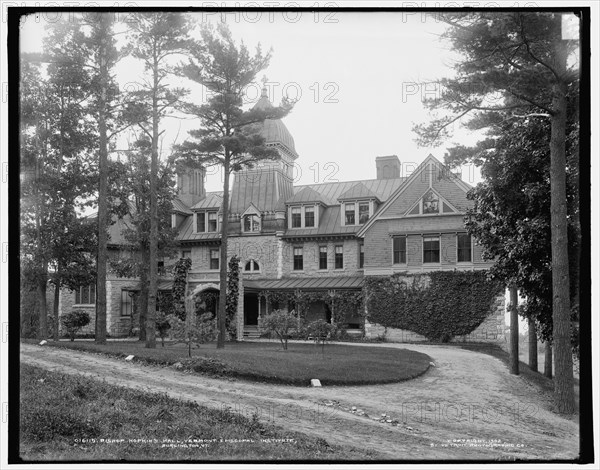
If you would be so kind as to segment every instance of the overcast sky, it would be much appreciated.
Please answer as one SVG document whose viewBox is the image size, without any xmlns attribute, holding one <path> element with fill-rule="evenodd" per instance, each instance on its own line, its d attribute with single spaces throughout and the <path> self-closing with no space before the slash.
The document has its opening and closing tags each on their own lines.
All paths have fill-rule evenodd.
<svg viewBox="0 0 600 470">
<path fill-rule="evenodd" d="M 343 181 L 376 178 L 375 156 L 397 154 L 405 172 L 416 166 L 430 153 L 442 160 L 446 147 L 451 145 L 451 141 L 439 148 L 419 148 L 414 141 L 413 123 L 426 121 L 429 115 L 422 105 L 422 97 L 440 92 L 435 80 L 452 74 L 452 65 L 457 56 L 438 37 L 443 31 L 443 24 L 425 13 L 341 12 L 251 12 L 195 14 L 196 20 L 214 23 L 225 20 L 238 40 L 242 40 L 252 51 L 259 42 L 265 50 L 274 49 L 269 68 L 259 75 L 256 85 L 248 88 L 246 95 L 250 102 L 258 99 L 262 80 L 266 75 L 271 101 L 278 105 L 284 93 L 298 101 L 293 111 L 284 122 L 294 138 L 297 152 L 296 184 L 332 181 Z M 21 51 L 41 50 L 44 27 L 51 17 L 28 18 L 22 27 Z M 165 155 L 173 142 L 181 143 L 185 138 L 187 129 L 196 127 L 194 122 L 171 119 L 163 124 L 166 130 L 163 146 Z M 122 60 L 117 69 L 117 77 L 121 86 L 136 81 L 142 68 L 131 60 Z M 477 172 L 465 167 L 462 178 L 472 184 L 477 181 Z M 218 190 L 221 186 L 220 177 L 208 177 L 207 190 Z M 473 142 L 475 137 L 460 129 L 455 141 Z M 197 101 L 204 98 L 196 88 L 190 97 Z M 119 20 L 127 20 L 124 13 Z"/>
</svg>

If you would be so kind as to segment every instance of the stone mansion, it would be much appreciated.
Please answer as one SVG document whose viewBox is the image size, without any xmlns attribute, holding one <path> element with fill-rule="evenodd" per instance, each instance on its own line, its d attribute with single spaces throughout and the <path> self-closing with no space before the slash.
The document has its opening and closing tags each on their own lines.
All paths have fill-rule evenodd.
<svg viewBox="0 0 600 470">
<path fill-rule="evenodd" d="M 377 157 L 375 162 L 377 179 L 294 185 L 292 175 L 293 164 L 298 158 L 293 137 L 281 120 L 265 120 L 262 132 L 268 144 L 279 151 L 281 158 L 234 174 L 230 195 L 228 258 L 236 254 L 240 259 L 240 292 L 237 323 L 238 338 L 256 336 L 260 317 L 269 310 L 266 299 L 259 295 L 262 291 L 356 291 L 361 289 L 365 277 L 403 272 L 413 273 L 440 270 L 463 270 L 486 269 L 491 265 L 482 259 L 480 248 L 465 231 L 462 217 L 471 203 L 466 196 L 469 186 L 430 154 L 410 175 L 402 177 L 400 160 L 396 155 Z M 173 203 L 172 226 L 178 228 L 179 256 L 193 260 L 188 275 L 188 292 L 196 293 L 219 289 L 220 218 L 222 192 L 205 192 L 203 171 L 195 169 L 177 175 L 178 197 Z M 119 278 L 109 274 L 107 282 L 107 329 L 112 336 L 125 335 L 133 312 L 133 293 L 139 289 L 139 280 Z M 61 293 L 60 311 L 75 308 L 95 311 L 95 285 Z M 118 256 L 122 245 L 121 229 L 128 223 L 125 218 L 110 226 L 110 256 Z M 306 314 L 309 319 L 332 317 L 327 304 L 314 301 Z M 363 331 L 362 317 L 356 312 L 345 312 L 345 327 L 349 330 Z M 166 275 L 159 280 L 159 289 L 171 290 L 172 278 Z M 490 324 L 503 325 L 503 301 Z M 272 106 L 264 92 L 256 107 Z M 163 261 L 166 268 L 177 259 Z M 504 334 L 503 326 L 498 326 L 498 334 Z"/>
</svg>

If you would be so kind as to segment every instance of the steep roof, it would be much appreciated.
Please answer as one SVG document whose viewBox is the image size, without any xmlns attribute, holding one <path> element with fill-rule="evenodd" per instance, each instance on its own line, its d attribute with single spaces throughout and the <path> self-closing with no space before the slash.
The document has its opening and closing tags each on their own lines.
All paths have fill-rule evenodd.
<svg viewBox="0 0 600 470">
<path fill-rule="evenodd" d="M 194 210 L 198 209 L 219 208 L 220 210 L 223 201 L 222 196 L 222 192 L 210 192 L 206 193 L 206 197 L 201 200 L 191 208 Z M 191 210 L 188 214 L 192 214 Z"/>
<path fill-rule="evenodd" d="M 321 183 L 306 185 L 295 186 L 294 190 L 296 194 L 306 187 L 313 189 L 321 195 L 325 203 L 329 205 L 337 205 L 339 197 L 358 183 L 363 185 L 377 197 L 384 202 L 393 192 L 399 188 L 406 178 L 402 178 L 384 179 L 378 179 L 357 181 L 339 182 Z"/>
<path fill-rule="evenodd" d="M 324 202 L 321 194 L 310 187 L 304 187 L 285 202 L 289 204 L 294 203 L 305 203 Z"/>
<path fill-rule="evenodd" d="M 339 201 L 351 199 L 370 198 L 378 198 L 376 194 L 368 188 L 361 182 L 358 182 L 348 190 L 341 194 L 338 198 Z"/>
<path fill-rule="evenodd" d="M 181 241 L 192 240 L 207 240 L 205 241 L 213 240 L 218 241 L 221 237 L 220 232 L 213 232 L 193 233 L 193 226 L 194 216 L 188 216 L 181 224 L 176 239 Z"/>
<path fill-rule="evenodd" d="M 188 215 L 192 215 L 192 212 L 183 202 L 178 199 L 180 198 L 176 198 L 172 201 L 173 209 L 176 213 L 177 212 Z"/>
</svg>

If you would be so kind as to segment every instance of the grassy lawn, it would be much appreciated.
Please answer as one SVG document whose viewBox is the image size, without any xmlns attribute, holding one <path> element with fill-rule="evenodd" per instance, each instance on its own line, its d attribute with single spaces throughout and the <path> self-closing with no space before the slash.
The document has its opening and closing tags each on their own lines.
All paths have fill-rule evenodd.
<svg viewBox="0 0 600 470">
<path fill-rule="evenodd" d="M 228 410 L 214 410 L 189 402 L 182 402 L 160 394 L 152 394 L 119 387 L 86 378 L 65 375 L 21 364 L 20 457 L 25 461 L 88 460 L 235 460 L 358 460 L 377 458 L 371 451 L 346 447 L 330 446 L 325 440 L 291 432 L 234 413 Z"/>
<path fill-rule="evenodd" d="M 102 353 L 120 357 L 134 355 L 136 360 L 154 364 L 171 365 L 180 362 L 185 370 L 208 374 L 242 378 L 257 381 L 295 385 L 308 386 L 313 378 L 319 379 L 323 385 L 349 385 L 399 382 L 417 377 L 427 370 L 431 359 L 427 355 L 409 350 L 372 347 L 366 348 L 343 344 L 327 344 L 323 350 L 312 344 L 290 343 L 287 351 L 282 350 L 279 343 L 255 342 L 235 342 L 227 343 L 224 349 L 217 350 L 214 343 L 205 344 L 198 348 L 192 350 L 193 357 L 189 359 L 186 345 L 167 345 L 163 348 L 159 344 L 156 349 L 146 349 L 143 343 L 136 341 L 109 341 L 104 345 L 98 345 L 91 341 L 60 342 L 56 343 L 49 341 L 47 345 Z"/>
</svg>

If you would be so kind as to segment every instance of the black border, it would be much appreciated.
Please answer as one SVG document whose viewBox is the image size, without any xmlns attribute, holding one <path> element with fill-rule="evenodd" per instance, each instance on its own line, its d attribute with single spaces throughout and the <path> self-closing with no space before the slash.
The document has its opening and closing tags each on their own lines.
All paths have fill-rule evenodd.
<svg viewBox="0 0 600 470">
<path fill-rule="evenodd" d="M 7 39 L 9 94 L 9 131 L 8 135 L 9 161 L 14 161 L 20 153 L 18 109 L 19 83 L 19 17 L 39 12 L 120 12 L 143 11 L 218 12 L 254 11 L 275 12 L 353 12 L 357 13 L 380 12 L 399 13 L 403 12 L 468 11 L 508 12 L 513 11 L 557 12 L 573 12 L 581 17 L 580 43 L 581 57 L 580 112 L 580 219 L 582 234 L 580 277 L 580 349 L 581 353 L 580 378 L 580 457 L 573 460 L 516 460 L 509 463 L 576 463 L 581 464 L 594 462 L 592 377 L 591 358 L 591 252 L 590 173 L 591 156 L 590 55 L 590 6 L 585 7 L 463 8 L 342 7 L 332 8 L 319 7 L 277 8 L 253 7 L 170 7 L 166 8 L 146 7 L 53 7 L 49 8 L 31 7 L 15 7 L 7 5 L 8 35 Z M 9 397 L 8 434 L 8 464 L 108 464 L 112 463 L 141 464 L 180 464 L 184 462 L 169 460 L 154 461 L 134 460 L 126 461 L 112 460 L 90 461 L 75 460 L 37 461 L 23 461 L 19 456 L 19 386 L 20 376 L 19 363 L 20 323 L 15 312 L 19 311 L 20 269 L 19 263 L 20 177 L 20 164 L 9 164 L 8 183 L 9 201 L 9 251 L 8 255 L 9 289 L 9 332 Z M 399 460 L 373 461 L 327 461 L 323 460 L 289 461 L 245 461 L 235 460 L 201 461 L 188 461 L 184 463 L 223 464 L 233 463 L 298 464 L 306 463 L 319 464 L 412 464 L 416 463 L 431 464 L 440 460 Z M 495 460 L 450 460 L 445 462 L 451 464 L 464 464 L 487 463 L 503 464 L 510 462 Z M 16 114 L 18 119 L 10 119 L 10 114 Z"/>
</svg>

